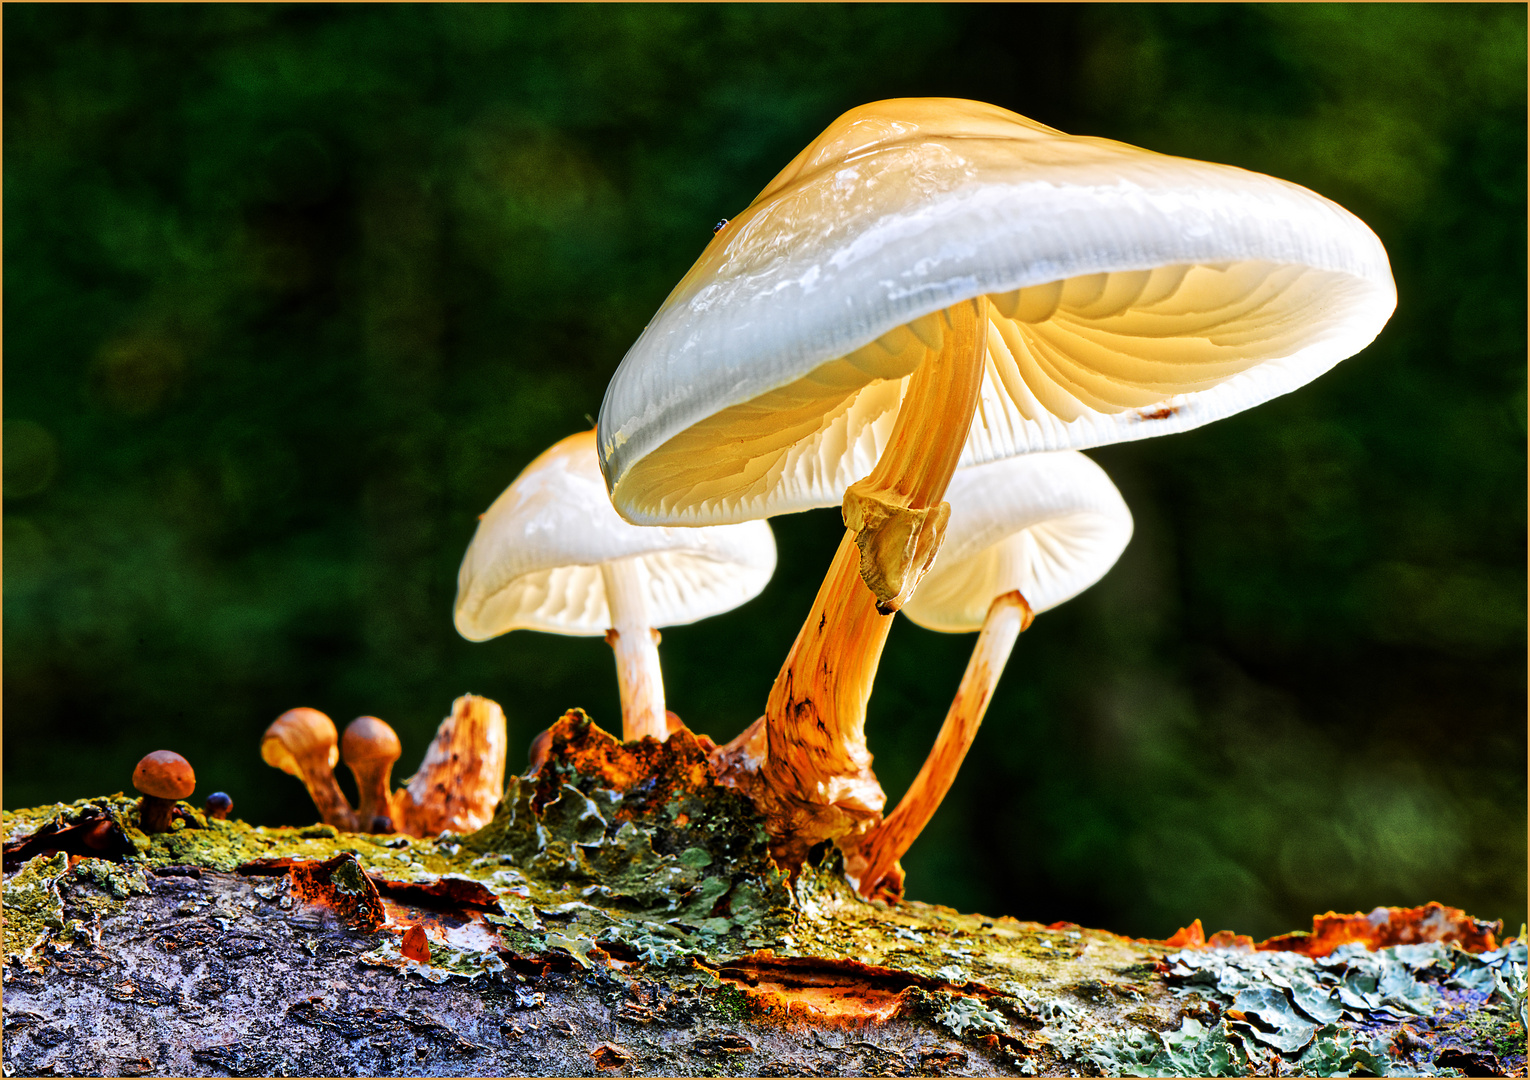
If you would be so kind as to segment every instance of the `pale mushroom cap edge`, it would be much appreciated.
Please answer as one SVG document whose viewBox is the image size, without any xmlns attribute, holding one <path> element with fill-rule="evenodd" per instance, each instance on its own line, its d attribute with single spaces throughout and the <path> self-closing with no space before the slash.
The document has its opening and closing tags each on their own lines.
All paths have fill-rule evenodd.
<svg viewBox="0 0 1530 1080">
<path fill-rule="evenodd" d="M 459 570 L 454 622 L 462 636 L 479 642 L 518 628 L 585 637 L 604 634 L 611 624 L 600 563 L 625 557 L 640 560 L 646 580 L 645 597 L 653 626 L 681 625 L 733 609 L 761 592 L 775 568 L 776 550 L 769 526 L 763 521 L 700 528 L 638 527 L 621 520 L 611 505 L 596 459 L 594 431 L 585 431 L 560 441 L 533 461 L 484 513 Z"/>
<path fill-rule="evenodd" d="M 932 567 L 901 611 L 917 624 L 941 632 L 978 631 L 994 597 L 1017 588 L 1034 613 L 1042 613 L 1080 594 L 1105 575 L 1123 552 L 1133 532 L 1132 516 L 1121 495 L 1102 468 L 1079 452 L 1066 451 L 1031 454 L 958 471 L 946 493 L 952 512 L 945 539 Z"/>
<path fill-rule="evenodd" d="M 978 295 L 990 296 L 989 356 L 977 414 L 961 460 L 968 465 L 1038 450 L 1077 449 L 1193 428 L 1301 386 L 1373 340 L 1396 305 L 1387 253 L 1370 228 L 1343 208 L 1300 186 L 1242 169 L 1162 155 L 1105 139 L 1066 135 L 995 106 L 951 99 L 901 99 L 865 105 L 842 116 L 716 236 L 628 352 L 608 387 L 598 425 L 602 466 L 619 512 L 635 523 L 698 524 L 744 520 L 839 503 L 846 486 L 869 472 L 886 442 L 907 376 L 925 356 L 943 308 Z"/>
</svg>

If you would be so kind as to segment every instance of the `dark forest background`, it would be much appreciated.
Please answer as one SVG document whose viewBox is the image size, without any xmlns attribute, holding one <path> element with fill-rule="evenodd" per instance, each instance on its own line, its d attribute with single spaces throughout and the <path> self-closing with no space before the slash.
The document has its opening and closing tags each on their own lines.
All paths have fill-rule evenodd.
<svg viewBox="0 0 1530 1080">
<path fill-rule="evenodd" d="M 144 751 L 176 748 L 252 822 L 312 821 L 302 786 L 259 762 L 262 728 L 291 705 L 387 718 L 404 738 L 406 777 L 455 695 L 473 690 L 505 705 L 516 768 L 532 735 L 574 704 L 619 728 L 613 661 L 603 642 L 523 633 L 470 645 L 451 626 L 456 569 L 480 512 L 543 447 L 587 425 L 622 354 L 712 234 L 835 116 L 855 104 L 904 94 L 977 97 L 1064 129 L 1268 172 L 1331 196 L 1373 226 L 1394 260 L 1399 309 L 1375 345 L 1300 392 L 1195 432 L 1095 452 L 1136 513 L 1137 537 L 1108 578 L 1025 633 L 958 784 L 907 863 L 910 896 L 984 912 L 1163 936 L 1193 919 L 1262 936 L 1306 925 L 1314 912 L 1438 900 L 1519 926 L 1526 907 L 1526 10 L 1522 5 L 437 6 L 8 5 L 4 7 L 4 805 L 14 807 L 122 789 Z M 721 742 L 755 718 L 839 537 L 837 509 L 775 520 L 781 564 L 765 594 L 734 614 L 665 633 L 662 652 L 672 708 Z M 867 728 L 879 775 L 896 800 L 933 738 L 973 641 L 897 623 L 883 662 Z"/>
</svg>

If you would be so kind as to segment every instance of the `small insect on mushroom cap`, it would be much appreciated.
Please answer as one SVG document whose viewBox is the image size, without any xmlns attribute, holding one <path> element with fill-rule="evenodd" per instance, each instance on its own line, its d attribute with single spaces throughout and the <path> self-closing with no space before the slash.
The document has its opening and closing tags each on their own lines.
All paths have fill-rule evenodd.
<svg viewBox="0 0 1530 1080">
<path fill-rule="evenodd" d="M 185 758 L 173 752 L 161 750 L 149 753 L 136 765 L 132 780 L 135 790 L 143 795 L 170 800 L 182 799 L 191 795 L 195 788 L 195 777 L 193 769 Z"/>
<path fill-rule="evenodd" d="M 353 765 L 367 761 L 397 761 L 402 751 L 400 739 L 390 725 L 376 717 L 362 715 L 347 725 L 341 740 L 341 754 L 346 762 Z"/>
<path fill-rule="evenodd" d="M 300 778 L 304 773 L 296 760 L 300 757 L 309 757 L 316 753 L 323 753 L 332 768 L 339 759 L 338 735 L 331 718 L 318 710 L 300 707 L 289 710 L 281 715 L 265 731 L 261 746 L 262 759 L 268 764 Z"/>
</svg>

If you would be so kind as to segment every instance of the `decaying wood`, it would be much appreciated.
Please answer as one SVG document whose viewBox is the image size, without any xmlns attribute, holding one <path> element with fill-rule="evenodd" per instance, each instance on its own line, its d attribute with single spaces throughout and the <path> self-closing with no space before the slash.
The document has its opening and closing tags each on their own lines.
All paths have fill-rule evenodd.
<svg viewBox="0 0 1530 1080">
<path fill-rule="evenodd" d="M 4 1058 L 6 1075 L 855 1075 L 1044 1075 L 1471 1071 L 1522 1068 L 1523 946 L 1503 949 L 1488 926 L 1438 906 L 1322 920 L 1313 933 L 1255 945 L 1226 934 L 1207 944 L 1196 926 L 1169 942 L 1145 942 L 1069 925 L 1050 926 L 858 899 L 828 856 L 787 881 L 772 863 L 760 821 L 738 794 L 714 784 L 704 745 L 682 730 L 665 742 L 618 743 L 575 712 L 553 728 L 539 773 L 513 779 L 494 821 L 475 834 L 430 840 L 337 833 L 331 826 L 265 830 L 180 807 L 178 829 L 150 838 L 135 828 L 135 801 L 119 795 L 6 815 Z"/>
</svg>

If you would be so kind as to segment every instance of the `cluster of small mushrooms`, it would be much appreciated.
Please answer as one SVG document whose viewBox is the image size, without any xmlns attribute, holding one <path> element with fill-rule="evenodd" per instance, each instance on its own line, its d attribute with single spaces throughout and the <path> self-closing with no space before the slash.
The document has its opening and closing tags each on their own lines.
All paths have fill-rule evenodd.
<svg viewBox="0 0 1530 1080">
<path fill-rule="evenodd" d="M 1384 247 L 1358 218 L 1303 187 L 1237 168 L 1169 157 L 1100 138 L 1071 136 L 991 105 L 956 99 L 893 99 L 844 113 L 717 233 L 626 355 L 608 387 L 595 431 L 571 435 L 535 459 L 484 514 L 461 566 L 454 622 L 473 641 L 521 628 L 607 638 L 616 656 L 624 739 L 664 739 L 683 725 L 665 706 L 657 627 L 692 622 L 740 605 L 763 590 L 777 561 L 767 517 L 840 504 L 846 531 L 757 721 L 711 755 L 719 779 L 749 794 L 765 816 L 776 860 L 791 870 L 821 841 L 838 843 L 850 878 L 865 896 L 901 895 L 900 860 L 935 810 L 972 742 L 1013 645 L 1032 619 L 1101 579 L 1129 542 L 1133 519 L 1107 475 L 1078 450 L 1191 429 L 1299 387 L 1371 342 L 1396 306 Z M 338 740 L 329 718 L 306 708 L 285 713 L 265 734 L 264 759 L 303 779 L 325 819 L 339 827 L 427 834 L 486 822 L 504 781 L 504 715 L 471 695 L 458 701 L 416 777 L 396 793 L 387 784 L 399 741 L 382 721 L 363 716 Z M 923 770 L 889 815 L 864 734 L 866 703 L 895 612 L 937 632 L 979 632 L 971 660 Z M 353 811 L 332 776 L 338 754 L 355 773 L 361 805 Z"/>
</svg>

